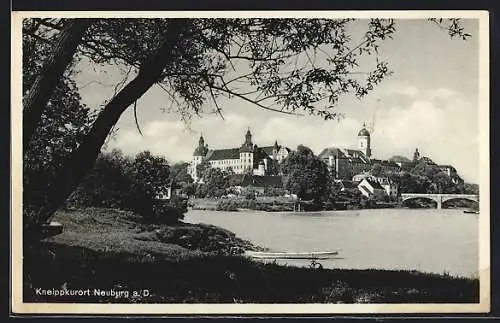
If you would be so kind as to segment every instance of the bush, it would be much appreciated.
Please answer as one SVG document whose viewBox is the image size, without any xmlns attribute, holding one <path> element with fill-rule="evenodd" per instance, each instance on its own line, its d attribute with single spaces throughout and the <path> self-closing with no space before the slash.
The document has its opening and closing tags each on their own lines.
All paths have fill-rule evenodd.
<svg viewBox="0 0 500 323">
<path fill-rule="evenodd" d="M 252 192 L 250 191 L 245 194 L 245 199 L 250 200 L 254 200 L 256 199 L 255 192 Z"/>
<path fill-rule="evenodd" d="M 116 150 L 109 153 L 103 153 L 98 157 L 94 169 L 68 200 L 67 205 L 73 206 L 118 208 L 135 212 L 144 218 L 145 222 L 174 223 L 183 218 L 184 214 L 187 210 L 187 201 L 180 199 L 173 199 L 169 201 L 156 201 L 155 197 L 159 188 L 168 186 L 171 180 L 169 166 L 165 158 L 153 155 L 147 151 L 137 154 L 134 159 L 123 155 L 120 151 Z"/>
<path fill-rule="evenodd" d="M 238 211 L 238 206 L 235 200 L 222 200 L 217 203 L 216 208 L 217 211 Z"/>
<path fill-rule="evenodd" d="M 158 200 L 152 202 L 152 209 L 150 214 L 145 214 L 143 215 L 145 222 L 151 223 L 164 224 L 175 224 L 180 220 L 184 218 L 184 215 L 187 211 L 188 202 L 187 199 L 178 198 L 174 198 L 167 201 L 162 201 Z"/>
<path fill-rule="evenodd" d="M 278 196 L 282 196 L 286 194 L 286 190 L 282 188 L 269 187 L 265 187 L 264 191 L 264 195 L 267 196 L 277 197 Z"/>
</svg>

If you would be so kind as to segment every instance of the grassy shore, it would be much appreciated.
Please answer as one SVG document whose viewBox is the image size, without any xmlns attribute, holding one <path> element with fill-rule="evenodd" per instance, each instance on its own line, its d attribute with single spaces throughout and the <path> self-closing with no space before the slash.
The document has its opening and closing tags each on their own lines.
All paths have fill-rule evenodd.
<svg viewBox="0 0 500 323">
<path fill-rule="evenodd" d="M 24 257 L 24 298 L 26 302 L 106 302 L 127 303 L 131 302 L 154 303 L 290 303 L 298 302 L 315 303 L 351 303 L 478 302 L 478 280 L 409 271 L 311 269 L 256 262 L 239 255 L 243 249 L 259 250 L 263 248 L 237 238 L 229 231 L 212 226 L 203 225 L 181 224 L 175 226 L 145 225 L 140 223 L 140 219 L 128 212 L 105 209 L 85 209 L 59 212 L 54 219 L 64 224 L 64 233 L 44 240 L 40 244 L 26 249 Z M 41 289 L 90 290 L 89 295 L 62 296 L 40 295 Z M 123 291 L 120 295 L 94 296 L 94 289 L 104 290 Z"/>
</svg>

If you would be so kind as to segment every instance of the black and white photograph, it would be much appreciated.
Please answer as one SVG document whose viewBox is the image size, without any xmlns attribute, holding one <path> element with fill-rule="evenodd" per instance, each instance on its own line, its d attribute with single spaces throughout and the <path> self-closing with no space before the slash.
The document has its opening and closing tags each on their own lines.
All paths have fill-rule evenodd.
<svg viewBox="0 0 500 323">
<path fill-rule="evenodd" d="M 490 304 L 489 173 L 489 24 L 487 11 L 147 12 L 20 12 L 12 12 L 12 236 L 12 310 L 19 314 L 318 314 L 341 313 L 433 313 L 488 312 Z"/>
</svg>

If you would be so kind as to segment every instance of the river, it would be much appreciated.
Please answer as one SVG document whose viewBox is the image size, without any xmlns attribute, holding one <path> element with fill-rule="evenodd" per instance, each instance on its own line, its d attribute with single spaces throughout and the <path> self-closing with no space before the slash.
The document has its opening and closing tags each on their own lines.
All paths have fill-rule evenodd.
<svg viewBox="0 0 500 323">
<path fill-rule="evenodd" d="M 286 212 L 272 213 L 248 210 L 236 212 L 189 210 L 185 217 L 185 222 L 213 224 L 233 231 L 237 236 L 274 251 L 322 251 L 339 250 L 339 259 L 322 260 L 318 261 L 326 268 L 387 269 L 404 269 L 440 273 L 447 272 L 454 275 L 467 276 L 478 276 L 479 237 L 478 232 L 478 215 L 464 213 L 459 209 L 372 209 L 367 210 L 310 212 L 296 213 Z M 306 260 L 283 260 L 279 262 L 306 267 L 311 262 Z"/>
</svg>

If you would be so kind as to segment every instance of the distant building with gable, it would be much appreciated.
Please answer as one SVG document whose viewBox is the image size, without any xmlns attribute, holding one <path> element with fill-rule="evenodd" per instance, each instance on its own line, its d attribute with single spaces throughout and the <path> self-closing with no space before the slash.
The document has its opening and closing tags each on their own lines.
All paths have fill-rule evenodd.
<svg viewBox="0 0 500 323">
<path fill-rule="evenodd" d="M 271 175 L 273 168 L 286 158 L 291 150 L 287 147 L 280 145 L 275 141 L 274 145 L 260 147 L 252 142 L 252 135 L 249 129 L 247 130 L 243 144 L 239 147 L 235 148 L 215 149 L 209 149 L 202 136 L 200 136 L 198 147 L 194 150 L 193 157 L 189 166 L 188 172 L 195 181 L 199 181 L 199 175 L 197 171 L 197 166 L 204 162 L 209 162 L 211 167 L 218 168 L 224 171 L 236 174 L 248 174 L 260 176 Z"/>
<path fill-rule="evenodd" d="M 369 198 L 382 199 L 388 196 L 386 191 L 382 185 L 377 181 L 368 177 L 366 178 L 365 178 L 358 184 L 358 188 L 363 195 Z"/>
<path fill-rule="evenodd" d="M 323 160 L 327 164 L 334 175 L 335 179 L 350 179 L 355 175 L 366 172 L 371 170 L 374 164 L 378 162 L 384 165 L 388 168 L 398 169 L 398 166 L 388 161 L 380 161 L 375 159 L 371 159 L 372 154 L 370 133 L 366 128 L 365 123 L 362 128 L 358 133 L 357 140 L 357 149 L 352 149 L 337 147 L 332 147 L 326 148 L 319 154 L 319 158 Z"/>
</svg>

